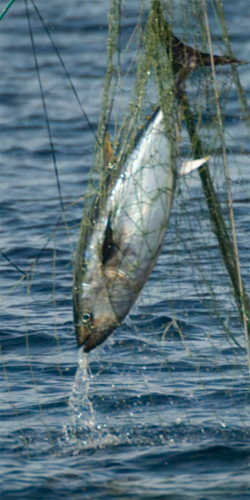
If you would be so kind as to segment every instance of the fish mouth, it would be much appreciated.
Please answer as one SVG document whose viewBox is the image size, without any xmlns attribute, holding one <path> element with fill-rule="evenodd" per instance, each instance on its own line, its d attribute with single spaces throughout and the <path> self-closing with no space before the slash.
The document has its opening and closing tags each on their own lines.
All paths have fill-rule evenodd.
<svg viewBox="0 0 250 500">
<path fill-rule="evenodd" d="M 109 328 L 103 329 L 104 330 L 94 328 L 92 329 L 88 329 L 81 325 L 76 325 L 76 332 L 78 347 L 84 346 L 84 352 L 88 353 L 88 352 L 92 350 L 103 342 L 114 330 L 118 325 L 117 324 Z"/>
</svg>

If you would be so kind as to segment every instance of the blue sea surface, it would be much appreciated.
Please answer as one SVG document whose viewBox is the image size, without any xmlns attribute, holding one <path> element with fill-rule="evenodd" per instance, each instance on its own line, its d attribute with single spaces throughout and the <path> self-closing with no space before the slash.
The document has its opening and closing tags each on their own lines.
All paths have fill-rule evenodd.
<svg viewBox="0 0 250 500">
<path fill-rule="evenodd" d="M 0 23 L 0 223 L 1 227 L 0 286 L 0 500 L 114 499 L 169 500 L 248 500 L 250 495 L 249 474 L 249 376 L 243 326 L 238 321 L 230 285 L 210 224 L 197 172 L 178 187 L 163 252 L 139 300 L 123 324 L 106 343 L 86 356 L 77 349 L 72 313 L 72 266 L 95 143 L 94 136 L 87 123 L 51 44 L 32 6 L 28 3 L 37 60 L 58 169 L 67 225 L 62 215 L 54 166 L 28 24 L 25 3 L 16 1 Z M 66 2 L 38 0 L 37 4 L 66 66 L 95 132 L 100 115 L 107 60 L 108 14 L 111 2 L 104 0 Z M 218 74 L 218 83 L 226 101 L 224 122 L 242 276 L 249 293 L 250 263 L 249 259 L 250 207 L 249 143 L 231 69 L 222 69 Z M 226 20 L 235 56 L 250 62 L 249 0 L 223 1 Z M 122 10 L 126 44 L 136 27 L 138 8 L 132 2 L 123 2 Z M 217 50 L 226 50 L 211 5 L 207 1 L 212 40 Z M 119 87 L 120 113 L 126 107 L 133 88 L 133 78 L 128 76 Z M 249 64 L 238 68 L 241 84 L 249 97 L 250 88 Z M 125 66 L 134 63 L 132 50 L 124 52 Z M 223 213 L 229 215 L 223 199 L 224 186 L 219 186 Z M 220 185 L 220 170 L 212 170 L 216 186 Z M 206 136 L 216 148 L 217 136 L 209 131 Z M 241 347 L 228 337 L 227 326 Z M 175 33 L 182 37 L 182 26 L 177 25 Z M 1 0 L 1 11 L 7 2 Z"/>
</svg>

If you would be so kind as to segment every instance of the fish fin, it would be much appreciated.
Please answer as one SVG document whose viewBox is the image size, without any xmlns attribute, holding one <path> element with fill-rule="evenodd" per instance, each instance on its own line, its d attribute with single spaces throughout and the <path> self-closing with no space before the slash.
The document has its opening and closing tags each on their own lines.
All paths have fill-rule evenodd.
<svg viewBox="0 0 250 500">
<path fill-rule="evenodd" d="M 179 42 L 178 45 L 173 48 L 173 60 L 177 59 L 177 64 L 175 64 L 175 69 L 177 73 L 175 84 L 177 88 L 181 87 L 191 72 L 197 68 L 208 67 L 212 67 L 212 58 L 214 66 L 233 65 L 231 64 L 243 65 L 247 62 L 232 57 L 226 56 L 220 56 L 216 55 L 212 56 L 208 53 L 204 53 L 200 51 Z"/>
<path fill-rule="evenodd" d="M 210 68 L 212 65 L 212 59 L 215 66 L 238 64 L 236 65 L 246 64 L 246 61 L 240 60 L 230 55 L 212 55 L 209 53 L 205 53 L 184 43 L 175 36 L 174 35 L 171 28 L 168 23 L 164 20 L 162 7 L 159 0 L 154 0 L 155 20 L 157 23 L 159 28 L 159 32 L 162 33 L 162 41 L 171 60 L 173 71 L 176 76 L 176 85 L 177 89 L 181 88 L 189 75 L 194 70 L 205 66 Z"/>
<path fill-rule="evenodd" d="M 110 214 L 107 223 L 106 229 L 105 231 L 104 238 L 101 249 L 101 255 L 102 265 L 104 266 L 107 262 L 109 260 L 113 257 L 117 249 L 117 246 L 113 238 L 113 230 L 111 224 L 111 212 Z"/>
<path fill-rule="evenodd" d="M 208 156 L 203 158 L 195 160 L 192 160 L 185 162 L 182 163 L 179 175 L 182 176 L 186 175 L 197 169 L 203 165 L 208 161 L 210 157 Z"/>
<path fill-rule="evenodd" d="M 107 165 L 109 164 L 111 159 L 113 156 L 113 151 L 109 137 L 108 131 L 105 136 L 104 145 L 104 157 L 105 165 Z"/>
</svg>

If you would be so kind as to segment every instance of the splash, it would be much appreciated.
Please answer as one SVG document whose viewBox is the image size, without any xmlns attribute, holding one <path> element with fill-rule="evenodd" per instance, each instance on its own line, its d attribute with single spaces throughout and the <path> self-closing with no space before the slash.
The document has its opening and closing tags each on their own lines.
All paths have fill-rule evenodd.
<svg viewBox="0 0 250 500">
<path fill-rule="evenodd" d="M 69 399 L 69 406 L 72 412 L 72 418 L 74 427 L 80 431 L 84 430 L 90 433 L 90 435 L 97 433 L 97 427 L 93 405 L 89 393 L 90 381 L 94 379 L 89 367 L 87 355 L 83 353 L 82 349 L 79 349 L 79 354 L 78 361 L 79 365 L 76 372 L 75 379 L 72 389 L 72 393 Z"/>
<path fill-rule="evenodd" d="M 34 32 L 34 45 L 27 46 L 31 64 L 21 69 L 29 86 L 11 87 L 11 77 L 19 66 L 13 66 L 16 40 L 29 34 L 25 10 L 17 1 L 7 16 L 20 7 L 20 15 L 13 19 L 15 39 L 1 54 L 3 71 L 2 88 L 6 89 L 6 112 L 3 116 L 3 166 L 7 165 L 2 184 L 3 217 L 2 252 L 3 279 L 1 362 L 3 368 L 4 408 L 8 413 L 1 429 L 5 432 L 13 422 L 28 444 L 29 426 L 44 431 L 41 440 L 54 441 L 55 429 L 64 429 L 63 446 L 74 453 L 87 448 L 91 449 L 128 440 L 151 443 L 151 417 L 158 434 L 167 440 L 166 425 L 181 418 L 183 423 L 195 421 L 195 429 L 204 429 L 204 423 L 197 418 L 202 413 L 217 428 L 248 427 L 247 402 L 249 395 L 244 334 L 238 312 L 242 307 L 239 274 L 249 295 L 249 276 L 247 236 L 249 200 L 248 138 L 249 115 L 237 68 L 214 73 L 204 69 L 189 80 L 182 98 L 183 120 L 180 141 L 180 155 L 193 157 L 194 147 L 211 156 L 208 175 L 195 174 L 189 179 L 180 181 L 168 233 L 160 260 L 136 309 L 131 312 L 130 321 L 116 332 L 110 352 L 104 351 L 103 374 L 99 362 L 80 353 L 76 375 L 77 351 L 73 330 L 71 293 L 72 269 L 69 264 L 73 258 L 89 177 L 95 195 L 102 170 L 102 144 L 108 129 L 114 152 L 118 157 L 128 151 L 138 130 L 157 104 L 164 99 L 168 74 L 166 65 L 153 66 L 142 48 L 149 3 L 123 1 L 124 10 L 119 8 L 120 2 L 112 0 L 108 25 L 103 38 L 103 58 L 99 55 L 100 45 L 93 59 L 98 70 L 92 77 L 88 98 L 83 76 L 75 71 L 72 44 L 67 42 L 69 53 L 61 52 L 68 68 L 67 74 L 56 49 L 53 61 L 52 42 L 45 25 L 37 32 L 37 9 L 28 1 L 31 17 L 30 34 Z M 180 1 L 178 9 L 170 0 L 163 2 L 164 16 L 178 38 L 199 49 L 210 51 L 210 33 L 203 2 Z M 217 20 L 219 28 L 217 38 L 222 44 L 216 47 L 215 24 L 212 31 L 213 51 L 233 55 L 221 3 L 213 2 L 215 16 L 209 11 L 211 22 Z M 45 101 L 48 120 L 55 143 L 64 211 L 59 203 L 59 188 L 53 178 L 52 149 L 43 120 Z M 76 95 L 69 73 L 82 93 L 96 136 L 89 132 L 89 124 L 83 111 L 81 122 L 75 109 Z M 233 204 L 241 268 L 237 269 L 228 251 L 233 245 Z M 1 25 L 6 38 L 12 36 L 5 17 Z M 85 32 L 81 29 L 80 58 L 84 52 Z M 54 21 L 44 5 L 42 13 L 59 26 L 62 18 Z M 41 103 L 28 114 L 28 102 L 40 102 Z M 145 41 L 149 51 L 153 49 L 151 33 Z M 213 207 L 221 208 L 225 228 Z M 38 85 L 38 72 L 33 59 L 37 59 L 42 86 Z M 89 169 L 95 141 L 96 147 L 90 177 Z M 103 102 L 99 102 L 106 67 Z M 105 60 L 105 39 L 108 39 L 107 67 Z M 52 93 L 47 89 L 48 73 L 51 78 Z M 165 62 L 165 52 L 161 49 L 159 61 Z M 219 249 L 218 242 L 222 235 L 224 246 Z M 229 277 L 228 268 L 233 269 L 233 278 Z M 247 313 L 246 306 L 242 311 L 243 320 Z M 70 10 L 67 23 L 73 22 Z M 240 49 L 235 55 L 245 58 Z M 212 198 L 211 185 L 217 197 Z M 96 125 L 101 111 L 98 131 Z M 230 175 L 225 171 L 228 162 Z M 210 208 L 213 199 L 219 200 Z M 77 10 L 75 19 L 81 20 Z"/>
<path fill-rule="evenodd" d="M 97 387 L 100 382 L 98 371 L 94 376 L 91 370 L 89 362 L 89 357 L 79 348 L 78 367 L 75 376 L 74 382 L 69 400 L 69 415 L 71 422 L 69 425 L 64 425 L 63 434 L 63 438 L 59 440 L 59 446 L 64 453 L 70 451 L 75 455 L 86 449 L 94 449 L 117 445 L 120 439 L 112 432 L 108 426 L 108 416 L 103 418 L 95 409 L 93 400 L 95 396 Z"/>
</svg>

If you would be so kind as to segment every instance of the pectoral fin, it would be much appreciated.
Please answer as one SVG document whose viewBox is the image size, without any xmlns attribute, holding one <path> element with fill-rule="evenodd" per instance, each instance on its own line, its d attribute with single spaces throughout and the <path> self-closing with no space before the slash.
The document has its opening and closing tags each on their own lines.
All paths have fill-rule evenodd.
<svg viewBox="0 0 250 500">
<path fill-rule="evenodd" d="M 208 155 L 207 157 L 195 160 L 192 160 L 185 162 L 182 163 L 179 175 L 182 176 L 186 175 L 197 169 L 203 165 L 208 161 L 210 157 Z"/>
<path fill-rule="evenodd" d="M 102 263 L 103 267 L 108 261 L 113 258 L 116 251 L 117 253 L 117 246 L 113 238 L 113 232 L 111 224 L 111 214 L 110 214 L 108 219 L 103 242 L 101 250 L 101 255 Z"/>
</svg>

